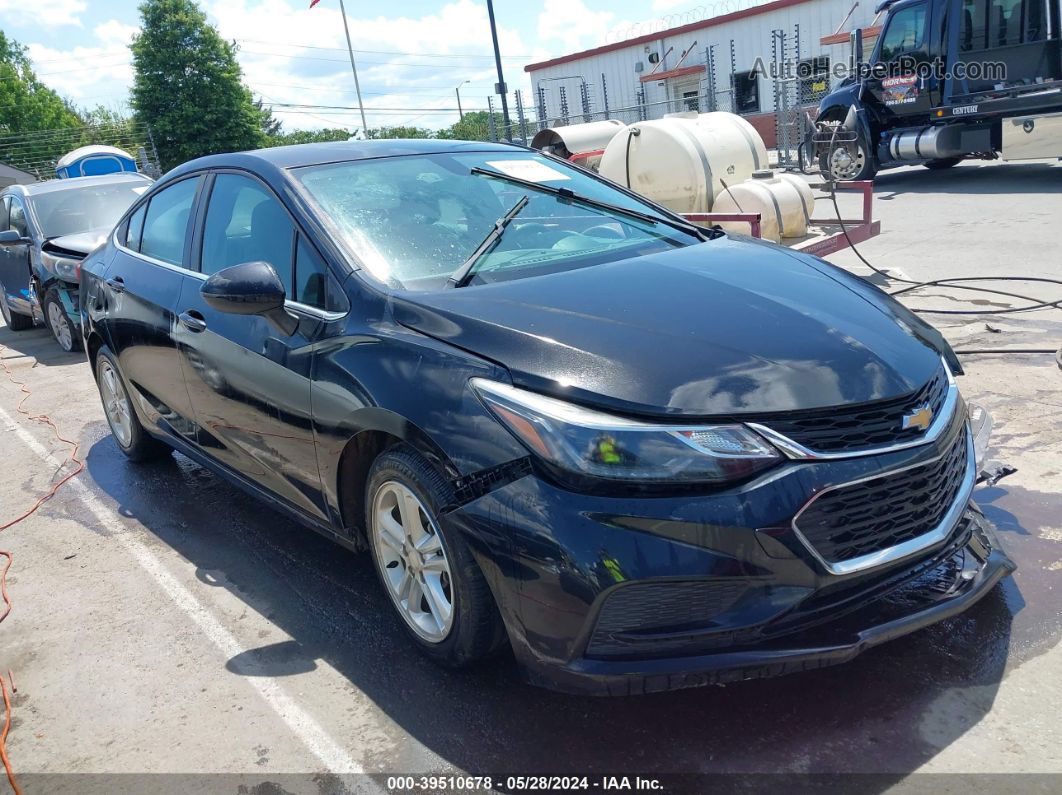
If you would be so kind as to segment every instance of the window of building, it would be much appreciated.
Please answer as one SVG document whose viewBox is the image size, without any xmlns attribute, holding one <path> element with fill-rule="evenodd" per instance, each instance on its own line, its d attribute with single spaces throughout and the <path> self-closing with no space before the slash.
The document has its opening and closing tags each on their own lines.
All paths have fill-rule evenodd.
<svg viewBox="0 0 1062 795">
<path fill-rule="evenodd" d="M 760 110 L 760 101 L 758 89 L 758 80 L 756 71 L 752 71 L 745 73 L 734 73 L 733 81 L 735 112 L 740 114 L 755 113 Z"/>
</svg>

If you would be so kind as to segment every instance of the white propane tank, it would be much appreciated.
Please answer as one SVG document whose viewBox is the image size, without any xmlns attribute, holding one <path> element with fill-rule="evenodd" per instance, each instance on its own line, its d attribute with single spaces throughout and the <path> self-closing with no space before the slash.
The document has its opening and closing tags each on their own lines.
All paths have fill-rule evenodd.
<svg viewBox="0 0 1062 795">
<path fill-rule="evenodd" d="M 531 142 L 532 148 L 547 152 L 566 159 L 576 156 L 574 163 L 597 171 L 601 156 L 593 155 L 588 157 L 580 156 L 587 152 L 603 150 L 611 139 L 627 125 L 616 118 L 602 121 L 543 129 L 535 134 Z"/>
<path fill-rule="evenodd" d="M 722 213 L 759 213 L 761 217 L 761 238 L 777 242 L 784 238 L 802 237 L 806 235 L 813 198 L 809 187 L 803 181 L 789 175 L 775 176 L 769 169 L 754 172 L 752 179 L 730 187 L 717 197 L 713 212 Z M 749 224 L 742 222 L 720 222 L 720 226 L 729 231 L 749 234 Z"/>
<path fill-rule="evenodd" d="M 697 115 L 679 114 L 656 120 L 637 123 L 620 131 L 609 143 L 601 160 L 599 170 L 602 175 L 679 213 L 699 213 L 711 211 L 715 200 L 723 189 L 722 182 L 733 185 L 750 177 L 753 171 L 768 167 L 767 152 L 762 140 L 750 123 L 735 114 L 717 112 Z"/>
</svg>

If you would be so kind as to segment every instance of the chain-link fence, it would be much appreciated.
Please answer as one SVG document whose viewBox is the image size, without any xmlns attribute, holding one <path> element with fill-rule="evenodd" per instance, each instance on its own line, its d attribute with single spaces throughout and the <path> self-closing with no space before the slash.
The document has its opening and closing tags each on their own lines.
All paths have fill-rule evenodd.
<svg viewBox="0 0 1062 795">
<path fill-rule="evenodd" d="M 154 178 L 161 174 L 158 158 L 150 128 L 146 125 L 131 120 L 85 126 L 17 133 L 0 133 L 0 162 L 33 175 L 36 179 L 41 180 L 56 178 L 55 164 L 64 154 L 83 146 L 97 144 L 116 146 L 133 155 L 141 171 Z"/>
<path fill-rule="evenodd" d="M 508 127 L 500 121 L 498 97 L 490 98 L 492 140 L 508 140 L 528 144 L 538 130 L 615 118 L 629 125 L 674 113 L 726 111 L 749 116 L 774 115 L 774 140 L 778 165 L 783 168 L 800 167 L 799 149 L 810 133 L 818 102 L 831 90 L 829 57 L 821 55 L 803 59 L 800 25 L 772 31 L 769 59 L 756 57 L 757 64 L 766 61 L 770 71 L 766 76 L 739 71 L 736 64 L 751 62 L 747 54 L 739 54 L 734 40 L 681 54 L 680 64 L 703 67 L 698 84 L 684 82 L 681 87 L 667 80 L 662 87 L 657 81 L 640 79 L 623 94 L 625 101 L 615 101 L 621 87 L 608 84 L 604 73 L 593 83 L 578 75 L 541 79 L 530 94 L 518 91 L 507 97 L 510 120 Z M 662 99 L 648 97 L 662 92 L 668 96 Z"/>
</svg>

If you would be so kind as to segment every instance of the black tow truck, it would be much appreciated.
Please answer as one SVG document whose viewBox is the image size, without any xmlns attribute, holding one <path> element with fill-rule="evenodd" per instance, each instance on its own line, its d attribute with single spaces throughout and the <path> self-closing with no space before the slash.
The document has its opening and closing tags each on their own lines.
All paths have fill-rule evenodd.
<svg viewBox="0 0 1062 795">
<path fill-rule="evenodd" d="M 869 61 L 863 62 L 861 29 L 852 33 L 854 71 L 821 101 L 808 154 L 817 159 L 823 173 L 842 180 L 870 180 L 879 169 L 920 163 L 931 169 L 951 167 L 964 159 L 1020 160 L 1062 157 L 1062 0 L 883 0 L 875 11 L 888 11 Z"/>
</svg>

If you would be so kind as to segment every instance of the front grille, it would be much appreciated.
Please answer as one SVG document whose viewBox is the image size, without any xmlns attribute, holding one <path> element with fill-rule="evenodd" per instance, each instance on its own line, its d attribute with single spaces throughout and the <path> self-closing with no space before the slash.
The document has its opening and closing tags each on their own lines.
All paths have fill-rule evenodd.
<svg viewBox="0 0 1062 795">
<path fill-rule="evenodd" d="M 745 582 L 721 581 L 704 581 L 636 583 L 617 588 L 607 597 L 599 615 L 587 651 L 588 656 L 612 656 L 642 652 L 647 645 L 658 655 L 685 643 L 686 634 L 712 627 L 712 619 L 732 608 L 748 587 Z"/>
<path fill-rule="evenodd" d="M 967 468 L 967 435 L 965 430 L 957 434 L 947 453 L 932 462 L 823 492 L 797 516 L 796 527 L 808 542 L 825 561 L 839 563 L 895 546 L 929 532 L 941 523 L 960 493 Z"/>
<path fill-rule="evenodd" d="M 924 405 L 928 405 L 936 418 L 943 407 L 948 391 L 948 378 L 942 367 L 933 378 L 917 391 L 907 396 L 858 406 L 796 412 L 781 418 L 775 417 L 762 421 L 763 425 L 816 452 L 846 452 L 918 440 L 926 431 L 919 428 L 903 428 L 903 418 Z"/>
</svg>

